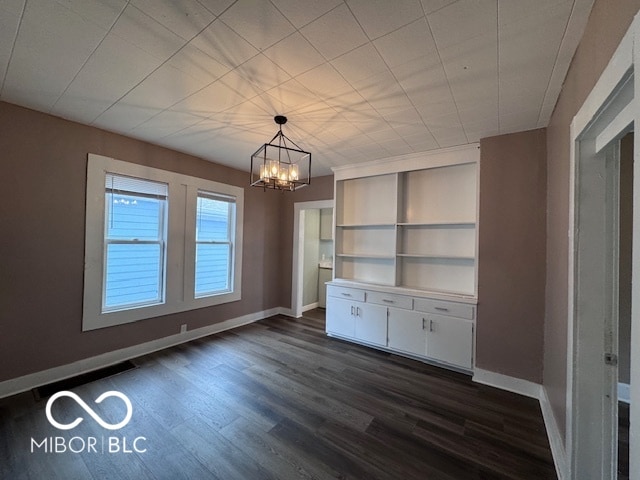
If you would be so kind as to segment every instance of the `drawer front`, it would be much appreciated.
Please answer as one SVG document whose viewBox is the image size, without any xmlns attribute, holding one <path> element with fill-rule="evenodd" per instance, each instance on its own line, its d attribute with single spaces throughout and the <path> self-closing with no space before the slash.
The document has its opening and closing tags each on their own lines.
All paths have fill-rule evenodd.
<svg viewBox="0 0 640 480">
<path fill-rule="evenodd" d="M 327 285 L 327 295 L 334 297 L 364 302 L 365 298 L 365 291 L 361 290 L 331 285 Z"/>
<path fill-rule="evenodd" d="M 475 306 L 466 304 L 448 302 L 429 299 L 420 299 L 416 298 L 414 301 L 414 309 L 423 312 L 457 317 L 472 320 L 475 318 Z"/>
<path fill-rule="evenodd" d="M 366 299 L 367 303 L 371 303 L 405 309 L 411 310 L 413 307 L 413 298 L 402 295 L 371 291 L 366 291 Z"/>
</svg>

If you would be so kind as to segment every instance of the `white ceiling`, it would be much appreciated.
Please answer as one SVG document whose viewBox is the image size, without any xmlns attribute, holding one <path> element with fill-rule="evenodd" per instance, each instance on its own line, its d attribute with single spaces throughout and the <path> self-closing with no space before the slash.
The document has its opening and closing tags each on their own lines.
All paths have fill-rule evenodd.
<svg viewBox="0 0 640 480">
<path fill-rule="evenodd" d="M 295 143 L 313 152 L 313 174 L 330 174 L 330 167 L 478 141 L 483 137 L 546 126 L 594 0 L 99 0 L 0 0 L 0 99 L 179 150 L 247 171 L 251 154 L 278 131 L 272 117 L 280 113 L 290 118 L 283 130 Z"/>
</svg>

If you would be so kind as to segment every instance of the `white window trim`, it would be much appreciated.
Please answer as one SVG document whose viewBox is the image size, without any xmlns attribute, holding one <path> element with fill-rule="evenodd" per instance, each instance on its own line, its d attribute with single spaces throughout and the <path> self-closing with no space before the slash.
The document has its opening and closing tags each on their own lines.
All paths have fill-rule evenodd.
<svg viewBox="0 0 640 480">
<path fill-rule="evenodd" d="M 84 296 L 83 307 L 83 331 L 98 329 L 195 309 L 241 300 L 242 244 L 243 232 L 244 188 L 234 186 L 93 154 L 88 154 L 85 241 Z M 105 191 L 104 185 L 106 173 L 121 174 L 169 184 L 166 266 L 165 302 L 161 304 L 102 313 L 102 303 L 104 239 Z M 232 288 L 231 292 L 195 298 L 195 210 L 198 189 L 232 196 L 236 198 Z"/>
</svg>

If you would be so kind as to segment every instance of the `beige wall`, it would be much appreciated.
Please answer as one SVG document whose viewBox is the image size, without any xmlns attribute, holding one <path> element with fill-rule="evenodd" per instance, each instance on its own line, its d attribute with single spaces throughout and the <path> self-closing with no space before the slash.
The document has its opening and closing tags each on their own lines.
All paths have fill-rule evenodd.
<svg viewBox="0 0 640 480">
<path fill-rule="evenodd" d="M 82 333 L 81 328 L 83 280 L 85 201 L 87 154 L 93 153 L 244 187 L 249 174 L 167 149 L 9 104 L 0 102 L 0 215 L 2 230 L 0 239 L 0 381 L 16 377 L 178 333 L 180 325 L 185 323 L 192 329 L 279 306 L 289 306 L 290 302 L 282 293 L 290 287 L 291 242 L 292 228 L 288 220 L 283 220 L 284 213 L 289 214 L 293 195 L 245 187 L 242 301 Z M 306 197 L 332 198 L 332 177 L 328 177 L 304 189 Z"/>
<path fill-rule="evenodd" d="M 570 142 L 569 133 L 570 123 L 606 66 L 640 6 L 640 0 L 596 0 L 583 36 L 573 59 L 549 125 L 547 129 L 547 235 L 546 313 L 544 345 L 544 370 L 543 379 L 558 426 L 564 435 L 566 418 L 567 362 L 568 237 L 569 215 L 569 154 Z"/>
<path fill-rule="evenodd" d="M 538 383 L 542 383 L 542 360 L 543 354 L 546 209 L 546 154 L 545 129 L 540 129 L 508 135 L 481 139 L 479 233 L 478 298 L 476 348 L 476 365 L 480 368 Z"/>
</svg>

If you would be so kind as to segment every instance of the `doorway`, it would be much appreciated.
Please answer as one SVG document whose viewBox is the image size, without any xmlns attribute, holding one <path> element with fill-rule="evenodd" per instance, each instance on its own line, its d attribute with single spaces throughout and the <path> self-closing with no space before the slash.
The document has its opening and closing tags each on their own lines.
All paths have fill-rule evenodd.
<svg viewBox="0 0 640 480">
<path fill-rule="evenodd" d="M 638 342 L 630 340 L 640 334 L 637 318 L 640 305 L 640 282 L 631 283 L 631 277 L 638 279 L 640 274 L 640 250 L 639 235 L 633 235 L 633 225 L 638 225 L 640 199 L 635 201 L 633 191 L 638 192 L 637 155 L 634 151 L 634 125 L 639 111 L 635 97 L 634 55 L 634 31 L 639 27 L 636 20 L 616 52 L 612 60 L 571 124 L 571 191 L 569 289 L 569 315 L 567 371 L 567 410 L 566 449 L 568 457 L 567 479 L 597 478 L 607 480 L 625 477 L 624 462 L 628 459 L 628 478 L 640 480 L 640 463 L 635 456 L 625 457 L 623 437 L 618 435 L 624 428 L 618 402 L 619 377 L 624 380 L 624 362 L 628 360 L 628 382 L 630 386 L 629 437 L 630 450 L 634 452 L 634 432 L 640 432 L 636 421 L 638 413 L 633 407 L 639 392 L 637 383 L 639 362 Z M 629 168 L 637 172 L 629 179 Z"/>
<path fill-rule="evenodd" d="M 325 224 L 322 229 L 332 231 L 334 200 L 325 200 L 323 201 L 300 202 L 294 203 L 294 217 L 292 273 L 292 314 L 297 318 L 301 317 L 305 310 L 317 307 L 320 299 L 318 291 L 320 285 L 319 268 L 322 261 L 331 266 L 331 258 L 333 254 L 333 242 L 320 239 L 327 236 L 320 233 L 321 224 Z M 326 225 L 327 211 L 331 221 L 328 228 Z"/>
</svg>

